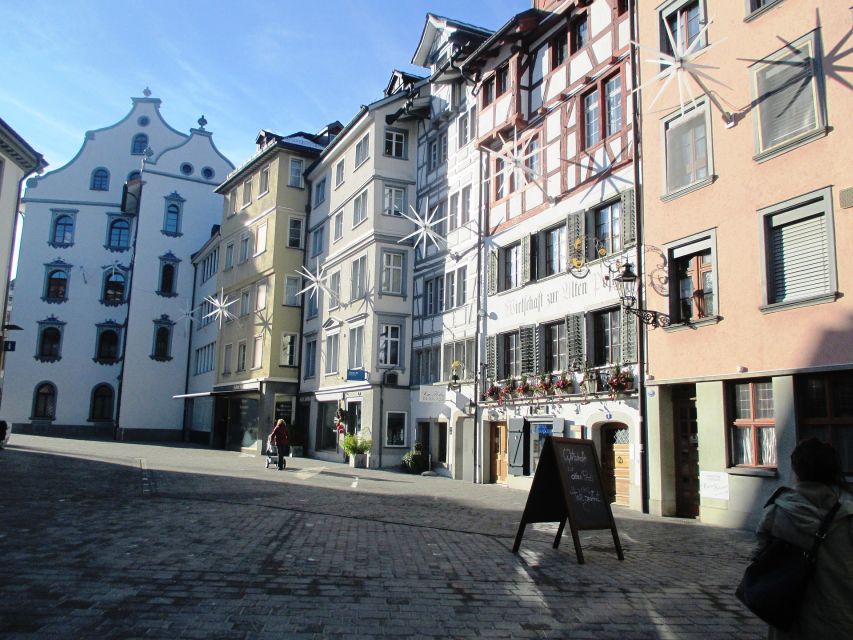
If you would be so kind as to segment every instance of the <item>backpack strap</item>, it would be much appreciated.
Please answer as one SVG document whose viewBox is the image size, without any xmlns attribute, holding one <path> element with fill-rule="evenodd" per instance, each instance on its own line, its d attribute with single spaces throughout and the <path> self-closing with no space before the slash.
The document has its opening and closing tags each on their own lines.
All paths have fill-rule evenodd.
<svg viewBox="0 0 853 640">
<path fill-rule="evenodd" d="M 786 492 L 793 491 L 790 487 L 780 486 L 773 493 L 768 499 L 764 506 L 765 507 L 775 503 L 776 499 L 781 495 Z"/>
</svg>

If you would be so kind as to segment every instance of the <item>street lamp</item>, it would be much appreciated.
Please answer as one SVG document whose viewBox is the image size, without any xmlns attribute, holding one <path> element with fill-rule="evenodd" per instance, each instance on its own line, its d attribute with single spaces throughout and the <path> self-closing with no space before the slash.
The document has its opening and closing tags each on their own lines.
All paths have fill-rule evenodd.
<svg viewBox="0 0 853 640">
<path fill-rule="evenodd" d="M 634 271 L 630 263 L 626 263 L 619 274 L 612 279 L 616 282 L 617 290 L 620 296 L 622 305 L 625 310 L 639 318 L 643 323 L 654 327 L 666 327 L 670 325 L 670 316 L 656 311 L 652 311 L 634 307 L 637 301 L 636 293 L 638 282 L 638 277 Z"/>
</svg>

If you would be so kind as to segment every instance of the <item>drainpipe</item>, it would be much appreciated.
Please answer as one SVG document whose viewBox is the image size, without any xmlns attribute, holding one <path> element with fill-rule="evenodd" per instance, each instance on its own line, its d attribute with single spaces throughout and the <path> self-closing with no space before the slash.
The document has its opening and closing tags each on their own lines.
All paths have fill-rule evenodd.
<svg viewBox="0 0 853 640">
<path fill-rule="evenodd" d="M 648 412 L 645 387 L 647 358 L 646 349 L 646 326 L 639 322 L 638 341 L 638 364 L 639 374 L 638 397 L 640 417 L 641 490 L 642 513 L 649 513 L 649 492 L 648 427 Z M 637 217 L 637 272 L 641 278 L 637 290 L 637 308 L 643 309 L 644 287 L 643 245 L 644 235 L 641 174 L 641 156 L 640 150 L 641 140 L 640 123 L 641 115 L 636 91 L 632 95 L 634 160 L 633 164 L 635 199 L 635 210 Z M 637 42 L 637 0 L 631 0 L 629 4 L 630 38 L 632 42 Z M 639 59 L 636 46 L 631 44 L 632 87 L 640 87 Z"/>
<path fill-rule="evenodd" d="M 187 362 L 185 376 L 185 384 L 184 393 L 187 393 L 189 384 L 190 373 L 191 369 L 193 336 L 192 318 L 188 321 L 189 333 L 187 345 Z M 195 310 L 196 286 L 198 271 L 198 264 L 193 264 L 193 284 L 191 294 L 191 302 L 190 309 Z M 187 400 L 185 397 L 184 402 L 184 412 L 183 441 L 186 442 L 189 440 L 189 427 L 187 415 Z"/>
<path fill-rule="evenodd" d="M 484 153 L 482 148 L 478 147 L 478 180 L 479 192 L 478 225 L 477 276 L 475 288 L 476 293 L 475 358 L 474 395 L 475 410 L 474 415 L 474 423 L 475 435 L 473 451 L 474 459 L 474 467 L 473 482 L 477 484 L 478 474 L 482 482 L 482 470 L 481 459 L 485 446 L 478 446 L 483 441 L 481 420 L 482 416 L 480 403 L 481 399 L 481 389 L 483 385 L 483 371 L 481 367 L 480 348 L 480 335 L 485 332 L 481 327 L 485 322 L 484 307 L 482 297 L 483 266 L 482 261 L 484 245 L 484 231 L 486 211 L 488 204 L 487 193 L 483 186 L 483 169 Z"/>
</svg>

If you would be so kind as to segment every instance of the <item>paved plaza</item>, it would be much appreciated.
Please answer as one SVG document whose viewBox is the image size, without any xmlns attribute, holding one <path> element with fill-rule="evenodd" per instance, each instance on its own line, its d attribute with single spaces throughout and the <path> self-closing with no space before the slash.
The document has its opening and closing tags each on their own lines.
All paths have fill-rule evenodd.
<svg viewBox="0 0 853 640">
<path fill-rule="evenodd" d="M 529 525 L 518 556 L 510 551 L 525 501 L 526 492 L 387 471 L 364 470 L 303 458 L 291 459 L 285 472 L 265 468 L 263 458 L 181 445 L 134 444 L 14 435 L 7 449 L 0 451 L 0 560 L 0 635 L 4 638 L 613 638 L 761 638 L 766 630 L 732 596 L 753 540 L 749 532 L 710 527 L 683 520 L 650 517 L 617 508 L 615 515 L 625 553 L 624 563 L 617 560 L 609 531 L 581 533 L 586 564 L 577 564 L 568 531 L 557 551 L 550 547 L 556 525 Z"/>
</svg>

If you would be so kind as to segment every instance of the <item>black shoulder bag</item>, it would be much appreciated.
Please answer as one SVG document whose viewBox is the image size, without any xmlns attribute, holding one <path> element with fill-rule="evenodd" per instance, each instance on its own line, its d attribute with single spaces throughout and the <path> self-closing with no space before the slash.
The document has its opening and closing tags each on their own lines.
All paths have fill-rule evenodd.
<svg viewBox="0 0 853 640">
<path fill-rule="evenodd" d="M 746 569 L 742 579 L 735 593 L 737 598 L 760 618 L 775 628 L 786 630 L 790 628 L 799 615 L 806 587 L 815 563 L 816 555 L 840 506 L 840 502 L 836 502 L 821 521 L 810 550 L 804 550 L 775 536 Z M 765 506 L 772 504 L 784 488 L 774 493 Z"/>
</svg>

